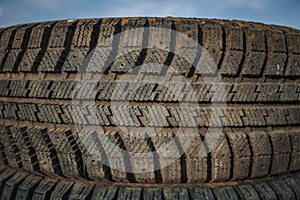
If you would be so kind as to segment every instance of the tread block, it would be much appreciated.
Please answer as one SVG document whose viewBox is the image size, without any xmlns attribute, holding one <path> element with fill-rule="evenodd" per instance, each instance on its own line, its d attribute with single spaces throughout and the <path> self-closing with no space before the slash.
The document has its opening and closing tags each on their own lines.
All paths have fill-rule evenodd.
<svg viewBox="0 0 300 200">
<path fill-rule="evenodd" d="M 21 52 L 21 50 L 11 50 L 9 53 L 5 63 L 3 67 L 3 71 L 6 72 L 12 72 L 18 57 L 18 56 Z"/>
<path fill-rule="evenodd" d="M 27 49 L 23 56 L 21 61 L 19 65 L 19 71 L 24 72 L 31 72 L 32 68 L 34 65 L 36 61 L 36 60 L 38 57 L 41 50 L 42 49 Z"/>
<path fill-rule="evenodd" d="M 256 91 L 257 87 L 257 85 L 251 84 L 237 84 L 233 86 L 233 89 L 234 95 L 232 99 L 233 102 L 238 102 L 242 101 L 245 102 L 256 101 L 258 94 Z"/>
<path fill-rule="evenodd" d="M 207 51 L 208 54 L 212 57 L 216 64 L 218 64 L 222 56 L 223 50 L 224 52 L 223 45 L 223 35 L 223 27 L 218 23 L 211 21 L 203 21 L 200 25 L 203 31 L 203 46 Z"/>
<path fill-rule="evenodd" d="M 269 101 L 273 101 L 275 102 L 279 100 L 280 94 L 278 93 L 280 86 L 279 84 L 261 84 L 263 85 L 258 85 L 256 92 L 260 92 L 259 93 L 256 100 L 258 101 L 262 101 L 264 102 Z"/>
<path fill-rule="evenodd" d="M 291 147 L 294 153 L 295 152 L 300 152 L 300 131 L 296 130 L 297 131 L 293 131 L 289 133 L 291 142 L 291 145 L 292 143 Z"/>
<path fill-rule="evenodd" d="M 272 154 L 271 149 L 271 143 L 269 135 L 266 132 L 262 131 L 255 131 L 248 134 L 251 146 L 252 146 L 253 155 L 256 156 L 266 155 L 270 155 Z"/>
<path fill-rule="evenodd" d="M 223 75 L 235 76 L 238 75 L 238 71 L 244 55 L 243 51 L 232 50 L 231 49 L 229 53 L 225 55 L 223 63 L 219 71 L 220 74 Z"/>
<path fill-rule="evenodd" d="M 7 180 L 4 187 L 3 192 L 1 196 L 1 199 L 14 199 L 16 196 L 16 192 L 18 188 L 20 185 L 28 175 L 28 174 L 20 172 L 17 172 L 11 179 Z"/>
<path fill-rule="evenodd" d="M 266 32 L 268 47 L 269 52 L 277 52 L 286 53 L 287 47 L 286 41 L 285 40 L 285 36 L 283 32 L 278 30 L 279 29 L 268 29 Z"/>
<path fill-rule="evenodd" d="M 236 200 L 239 199 L 237 194 L 233 188 L 231 187 L 224 187 L 220 188 L 214 188 L 213 191 L 216 197 L 216 199 Z"/>
<path fill-rule="evenodd" d="M 51 30 L 51 26 L 56 22 L 43 22 L 45 23 L 41 23 L 34 27 L 33 28 L 31 32 L 28 44 L 28 49 L 38 49 L 42 47 L 42 45 L 45 41 L 44 42 L 43 37 L 45 33 L 46 32 L 50 32 Z"/>
<path fill-rule="evenodd" d="M 162 179 L 163 179 L 163 183 L 170 183 L 168 184 L 175 183 L 179 183 L 181 180 L 181 165 L 180 160 L 173 158 L 175 159 L 169 158 L 164 158 L 160 157 L 160 162 L 165 162 L 170 163 L 169 165 L 161 169 Z"/>
<path fill-rule="evenodd" d="M 3 31 L 1 36 L 0 43 L 0 50 L 2 51 L 6 51 L 7 47 L 8 49 L 10 39 L 14 31 L 17 30 L 18 27 L 16 26 L 14 27 L 12 27 L 7 29 Z"/>
<path fill-rule="evenodd" d="M 56 184 L 54 189 L 51 193 L 51 198 L 56 199 L 68 199 L 71 191 L 74 184 L 73 182 L 65 182 L 61 181 Z"/>
<path fill-rule="evenodd" d="M 21 185 L 19 185 L 16 195 L 16 199 L 23 199 L 28 198 L 28 199 L 32 198 L 33 192 L 35 189 L 35 188 L 42 179 L 42 177 L 34 176 L 29 176 L 23 181 Z"/>
<path fill-rule="evenodd" d="M 236 158 L 250 157 L 251 155 L 251 153 L 249 143 L 247 139 L 247 134 L 246 134 L 243 132 L 227 132 L 226 135 L 228 136 L 230 143 L 230 145 L 232 149 L 234 155 L 232 155 Z"/>
<path fill-rule="evenodd" d="M 164 198 L 167 200 L 188 200 L 189 198 L 189 193 L 187 189 L 183 188 L 166 188 L 163 190 L 164 194 Z"/>
<path fill-rule="evenodd" d="M 269 58 L 267 62 L 266 67 L 263 73 L 268 76 L 283 76 L 284 74 L 287 59 L 287 55 L 284 53 L 273 53 L 267 57 L 269 57 Z"/>
<path fill-rule="evenodd" d="M 299 168 L 300 164 L 300 152 L 296 152 L 298 153 L 292 153 L 291 157 L 291 161 L 290 166 L 288 170 L 292 172 L 295 171 L 299 170 L 300 166 Z"/>
<path fill-rule="evenodd" d="M 143 188 L 143 199 L 146 200 L 162 200 L 163 198 L 163 189 L 161 188 L 149 188 L 145 187 L 147 188 Z"/>
<path fill-rule="evenodd" d="M 300 35 L 297 33 L 293 33 L 289 32 L 291 33 L 286 33 L 286 37 L 288 45 L 288 51 L 292 53 L 299 54 L 300 52 L 299 48 L 300 44 Z"/>
<path fill-rule="evenodd" d="M 63 48 L 54 48 L 46 51 L 45 55 L 43 57 L 39 66 L 38 71 L 47 72 L 54 72 L 55 70 L 55 68 L 58 63 L 59 59 L 61 55 L 64 50 Z"/>
<path fill-rule="evenodd" d="M 193 159 L 194 158 L 187 158 L 186 160 L 186 164 L 188 180 L 189 183 L 202 183 L 206 181 L 207 179 L 207 158 L 200 158 L 202 159 L 197 158 Z"/>
<path fill-rule="evenodd" d="M 245 200 L 252 199 L 260 199 L 260 197 L 256 190 L 255 189 L 252 185 L 242 185 L 240 186 L 235 186 L 235 189 L 238 194 L 240 198 L 241 199 Z"/>
<path fill-rule="evenodd" d="M 253 159 L 251 175 L 251 178 L 256 178 L 263 177 L 269 174 L 269 170 L 271 157 L 270 155 L 268 156 L 254 156 Z"/>
<path fill-rule="evenodd" d="M 3 191 L 6 181 L 10 179 L 17 171 L 9 168 L 10 169 L 6 169 L 3 171 L 1 171 L 0 180 L 0 194 L 4 193 L 3 192 Z"/>
<path fill-rule="evenodd" d="M 91 39 L 92 39 L 92 35 L 94 27 L 100 21 L 97 19 L 92 19 L 90 20 L 80 20 L 77 25 L 72 42 L 72 46 L 75 47 L 89 47 Z"/>
<path fill-rule="evenodd" d="M 51 32 L 50 38 L 48 44 L 48 48 L 61 48 L 65 47 L 66 39 L 68 34 L 70 34 L 69 29 L 69 27 L 75 28 L 74 25 L 77 21 L 73 20 L 63 20 L 65 21 L 60 21 L 56 23 Z"/>
<path fill-rule="evenodd" d="M 68 55 L 62 68 L 63 71 L 70 72 L 76 72 L 80 70 L 82 70 L 84 63 L 86 60 L 86 58 L 88 55 L 89 48 L 78 48 L 74 49 L 71 49 Z"/>
<path fill-rule="evenodd" d="M 35 189 L 33 194 L 33 198 L 31 198 L 37 200 L 40 199 L 45 199 L 45 198 L 50 196 L 52 191 L 57 183 L 58 181 L 54 179 L 46 178 L 48 179 L 42 179 L 41 181 Z"/>
<path fill-rule="evenodd" d="M 215 197 L 213 192 L 211 188 L 192 188 L 194 189 L 190 189 L 190 193 L 193 199 L 196 199 L 215 200 Z"/>
<path fill-rule="evenodd" d="M 92 190 L 94 189 L 95 185 L 87 184 L 75 183 L 70 194 L 69 198 L 73 200 L 88 200 L 92 194 Z"/>
<path fill-rule="evenodd" d="M 286 76 L 299 76 L 300 74 L 300 55 L 296 54 L 294 55 L 290 55 L 288 59 L 288 62 L 287 67 L 285 73 Z"/>
<path fill-rule="evenodd" d="M 130 200 L 137 200 L 141 199 L 142 195 L 142 188 L 138 187 L 121 187 L 123 188 L 119 188 L 118 193 L 118 197 L 119 199 Z"/>
<path fill-rule="evenodd" d="M 268 183 L 273 189 L 277 195 L 279 199 L 296 199 L 296 197 L 293 191 L 285 182 L 281 181 L 276 181 L 278 182 L 274 182 Z"/>
<path fill-rule="evenodd" d="M 273 157 L 272 163 L 271 174 L 272 175 L 277 174 L 281 174 L 279 173 L 285 172 L 289 170 L 288 167 L 291 155 L 289 154 L 275 154 Z"/>
<path fill-rule="evenodd" d="M 211 177 L 212 175 L 212 181 L 226 181 L 230 178 L 231 160 L 232 156 L 229 147 L 224 134 L 221 134 L 217 139 L 216 143 L 212 142 L 212 144 L 208 144 L 211 154 L 212 172 Z"/>
<path fill-rule="evenodd" d="M 259 183 L 254 185 L 255 189 L 259 194 L 261 198 L 262 199 L 266 200 L 271 199 L 278 199 L 278 198 L 276 194 L 272 188 L 266 183 Z"/>
<path fill-rule="evenodd" d="M 300 179 L 298 178 L 291 178 L 289 179 L 288 179 L 285 181 L 288 186 L 292 189 L 296 196 L 296 199 L 299 199 L 300 197 L 300 187 L 299 189 Z"/>
<path fill-rule="evenodd" d="M 295 100 L 295 101 L 299 99 L 299 93 L 298 91 L 299 85 L 293 84 L 283 84 L 285 85 L 281 85 L 280 90 L 281 93 L 279 101 L 286 101 Z"/>
<path fill-rule="evenodd" d="M 246 59 L 242 69 L 242 74 L 245 75 L 258 76 L 261 74 L 263 66 L 265 61 L 266 53 L 262 52 L 250 52 L 246 57 Z"/>
<path fill-rule="evenodd" d="M 290 145 L 291 143 L 289 134 L 288 134 L 284 131 L 274 131 L 269 133 L 271 139 L 273 150 L 275 154 L 288 153 L 292 152 L 291 145 Z"/>
<path fill-rule="evenodd" d="M 92 199 L 100 199 L 107 200 L 116 199 L 118 194 L 118 189 L 120 188 L 113 186 L 96 186 L 94 189 L 92 197 Z"/>
<path fill-rule="evenodd" d="M 36 25 L 34 24 L 29 24 L 24 26 L 23 26 L 17 29 L 15 34 L 13 43 L 12 44 L 12 49 L 22 49 L 22 47 L 23 39 L 27 39 L 23 37 L 29 37 L 29 36 L 26 32 L 28 31 L 26 30 Z"/>
</svg>

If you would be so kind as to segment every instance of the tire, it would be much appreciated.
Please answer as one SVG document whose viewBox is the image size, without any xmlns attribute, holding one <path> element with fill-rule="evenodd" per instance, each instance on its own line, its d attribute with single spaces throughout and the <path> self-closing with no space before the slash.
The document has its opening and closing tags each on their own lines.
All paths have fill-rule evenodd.
<svg viewBox="0 0 300 200">
<path fill-rule="evenodd" d="M 239 21 L 174 18 L 111 18 L 58 21 L 19 25 L 0 29 L 0 187 L 1 199 L 45 199 L 49 198 L 78 199 L 245 199 L 299 199 L 300 138 L 300 31 L 293 28 Z M 152 156 L 132 158 L 130 152 Z M 164 148 L 169 144 L 173 144 L 172 149 Z M 166 150 L 165 154 L 160 153 L 160 149 Z M 211 141 L 210 132 L 215 134 Z"/>
</svg>

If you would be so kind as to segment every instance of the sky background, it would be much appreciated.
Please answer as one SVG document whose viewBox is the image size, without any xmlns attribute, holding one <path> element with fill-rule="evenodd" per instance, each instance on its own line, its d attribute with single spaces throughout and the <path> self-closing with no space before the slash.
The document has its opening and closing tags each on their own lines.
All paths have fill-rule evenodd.
<svg viewBox="0 0 300 200">
<path fill-rule="evenodd" d="M 100 0 L 0 0 L 0 27 L 8 26 L 23 23 L 42 21 L 46 21 L 62 19 L 111 17 L 130 16 L 155 16 L 162 17 L 166 16 L 183 17 L 198 17 L 209 18 L 232 19 L 236 19 L 261 22 L 269 24 L 274 24 L 290 26 L 300 29 L 300 0 L 179 0 Z"/>
</svg>

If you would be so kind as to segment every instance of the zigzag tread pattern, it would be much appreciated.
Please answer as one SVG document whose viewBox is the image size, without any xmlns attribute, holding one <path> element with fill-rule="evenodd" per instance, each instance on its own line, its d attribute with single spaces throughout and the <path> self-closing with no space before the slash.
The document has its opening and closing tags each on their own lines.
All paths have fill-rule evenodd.
<svg viewBox="0 0 300 200">
<path fill-rule="evenodd" d="M 12 137 L 5 138 L 4 132 L 22 131 L 28 137 L 35 135 L 34 142 L 18 147 L 23 157 L 34 157 L 37 159 L 28 159 L 26 162 L 30 162 L 29 166 L 39 165 L 43 173 L 63 177 L 71 177 L 75 178 L 112 181 L 131 182 L 129 172 L 122 172 L 115 169 L 115 165 L 130 161 L 133 167 L 140 162 L 158 162 L 162 164 L 172 159 L 172 164 L 161 169 L 160 174 L 163 183 L 180 183 L 182 176 L 181 170 L 189 170 L 186 179 L 186 183 L 197 183 L 237 181 L 296 172 L 299 171 L 300 157 L 299 143 L 300 139 L 300 131 L 296 129 L 270 131 L 244 132 L 240 131 L 208 132 L 199 131 L 186 133 L 183 137 L 176 131 L 167 129 L 162 132 L 158 130 L 154 131 L 151 139 L 156 150 L 167 148 L 167 152 L 157 151 L 157 157 L 133 157 L 123 153 L 125 147 L 130 152 L 145 154 L 152 152 L 147 137 L 119 131 L 87 131 L 55 130 L 42 129 L 1 125 L 1 142 L 6 155 L 10 155 L 16 139 Z M 146 172 L 142 175 L 135 175 L 135 181 L 141 183 L 155 183 L 159 181 L 154 173 Z M 38 171 L 33 168 L 29 168 L 24 164 L 20 168 L 30 171 Z M 179 162 L 182 156 L 179 149 L 184 148 L 184 162 Z M 10 161 L 21 162 L 15 155 Z M 113 167 L 109 171 L 103 166 L 109 164 Z M 183 145 L 182 141 L 191 141 L 187 147 Z M 13 162 L 9 162 L 8 166 L 15 167 Z M 214 137 L 215 141 L 211 141 L 208 137 Z M 29 153 L 28 148 L 34 149 Z M 26 163 L 22 158 L 22 163 Z M 42 131 L 42 135 L 38 135 Z"/>
</svg>

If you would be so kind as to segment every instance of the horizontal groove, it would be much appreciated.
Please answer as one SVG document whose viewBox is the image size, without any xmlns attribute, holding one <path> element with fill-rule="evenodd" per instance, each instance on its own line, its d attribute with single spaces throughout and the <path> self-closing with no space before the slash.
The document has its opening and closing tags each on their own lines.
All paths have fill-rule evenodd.
<svg viewBox="0 0 300 200">
<path fill-rule="evenodd" d="M 0 102 L 7 103 L 25 103 L 42 104 L 73 105 L 81 105 L 86 106 L 84 105 L 97 106 L 120 106 L 118 105 L 127 106 L 151 106 L 159 104 L 161 106 L 167 107 L 170 106 L 191 107 L 198 108 L 196 107 L 203 108 L 215 108 L 213 107 L 220 108 L 243 108 L 246 106 L 250 108 L 256 107 L 259 108 L 272 108 L 277 107 L 282 108 L 282 106 L 289 108 L 296 107 L 300 106 L 298 102 L 300 101 L 290 102 L 285 101 L 281 102 L 272 101 L 268 102 L 216 102 L 212 101 L 204 102 L 197 102 L 181 101 L 171 102 L 149 101 L 146 102 L 142 101 L 119 101 L 115 100 L 111 101 L 103 100 L 73 100 L 52 99 L 36 98 L 27 98 L 5 97 L 0 97 Z"/>
<path fill-rule="evenodd" d="M 83 130 L 93 131 L 99 129 L 99 125 L 85 125 L 77 126 L 73 124 L 61 124 L 45 123 L 39 122 L 23 121 L 8 119 L 1 119 L 0 122 L 1 125 L 10 126 L 24 127 L 37 128 L 47 128 L 50 130 L 57 130 L 55 129 L 64 130 L 70 130 L 73 132 L 75 132 L 79 130 Z M 300 131 L 300 123 L 299 125 L 291 126 L 279 126 L 281 125 L 275 126 L 253 127 L 223 127 L 222 131 L 229 132 L 240 132 L 263 131 L 269 131 L 284 130 L 288 131 L 291 129 L 298 131 Z M 123 126 L 101 125 L 101 129 L 108 132 L 115 132 L 120 131 L 120 128 L 131 128 L 129 127 Z M 173 132 L 177 132 L 179 128 L 175 127 L 162 127 L 164 128 L 159 127 L 157 130 L 162 131 Z M 134 131 L 139 131 L 144 130 L 144 127 L 132 127 Z M 203 130 L 207 130 L 207 127 L 198 127 L 198 130 L 203 131 Z"/>
<path fill-rule="evenodd" d="M 59 73 L 53 72 L 43 72 L 39 71 L 37 72 L 0 72 L 0 81 L 3 80 L 9 80 L 7 79 L 14 80 L 28 79 L 39 80 L 73 80 L 80 79 L 81 76 L 86 77 L 86 80 L 90 80 L 88 77 L 92 77 L 92 80 L 101 80 L 99 79 L 117 80 L 119 79 L 124 75 L 116 72 L 107 74 L 99 73 L 100 72 L 84 73 L 83 74 L 72 72 L 65 72 L 63 71 Z M 252 75 L 243 75 L 243 77 L 252 78 L 253 81 L 242 81 L 242 83 L 267 83 L 269 82 L 265 82 L 265 77 L 269 78 L 274 81 L 278 80 L 279 77 L 283 82 L 288 82 L 286 81 L 298 79 L 300 75 L 293 75 L 295 76 L 288 75 L 282 76 L 264 75 L 263 77 L 259 77 Z M 232 78 L 240 81 L 240 77 L 232 76 L 224 74 L 225 75 L 221 75 L 221 77 Z M 162 77 L 165 75 L 159 75 L 151 74 L 151 77 Z M 206 75 L 205 77 L 213 77 L 215 76 L 210 76 Z M 189 80 L 188 76 L 186 80 Z M 232 83 L 236 83 L 233 80 Z M 273 83 L 275 82 L 271 82 L 269 83 Z"/>
</svg>

